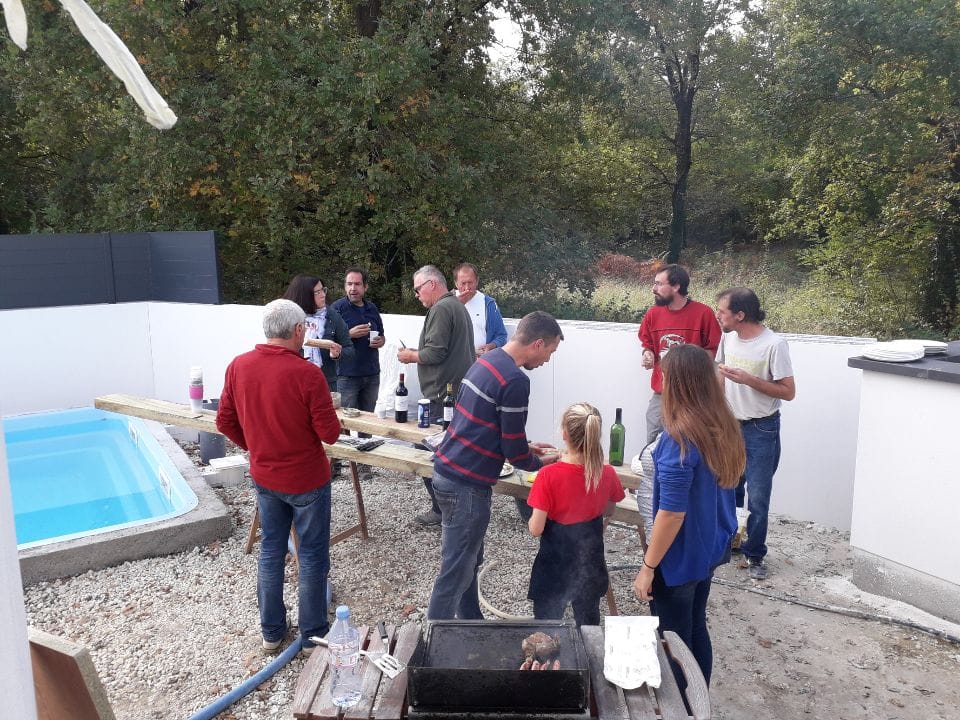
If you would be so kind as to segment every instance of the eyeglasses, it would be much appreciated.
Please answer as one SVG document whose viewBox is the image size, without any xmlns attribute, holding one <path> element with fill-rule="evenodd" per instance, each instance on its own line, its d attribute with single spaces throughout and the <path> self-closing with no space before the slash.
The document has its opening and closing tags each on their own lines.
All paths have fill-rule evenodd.
<svg viewBox="0 0 960 720">
<path fill-rule="evenodd" d="M 664 287 L 672 285 L 668 282 L 666 282 L 654 281 L 653 286 L 656 287 Z"/>
<path fill-rule="evenodd" d="M 430 282 L 434 282 L 433 278 L 426 280 L 418 286 L 414 286 L 414 295 L 419 296 L 421 290 L 426 284 Z"/>
<path fill-rule="evenodd" d="M 321 289 L 316 289 L 312 292 L 316 295 L 321 294 L 325 294 L 327 289 L 323 288 L 319 288 Z"/>
</svg>

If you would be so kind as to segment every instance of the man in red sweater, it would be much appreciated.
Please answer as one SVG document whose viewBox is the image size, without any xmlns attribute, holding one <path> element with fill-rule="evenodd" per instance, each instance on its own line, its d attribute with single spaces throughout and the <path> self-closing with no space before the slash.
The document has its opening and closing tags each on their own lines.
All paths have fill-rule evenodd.
<svg viewBox="0 0 960 720">
<path fill-rule="evenodd" d="M 287 633 L 286 608 L 283 601 L 284 568 L 291 525 L 295 527 L 299 541 L 299 629 L 305 653 L 312 650 L 311 636 L 325 636 L 329 630 L 326 595 L 329 566 L 330 510 L 330 465 L 322 445 L 335 443 L 341 428 L 323 372 L 300 356 L 306 328 L 304 311 L 290 300 L 274 300 L 264 308 L 263 327 L 267 342 L 235 358 L 227 368 L 216 421 L 220 431 L 249 453 L 250 471 L 256 489 L 261 531 L 257 589 L 264 652 L 271 653 L 278 651 Z"/>
<path fill-rule="evenodd" d="M 681 265 L 671 264 L 663 266 L 656 274 L 653 286 L 654 304 L 644 316 L 638 334 L 643 348 L 642 365 L 645 369 L 652 369 L 651 386 L 654 393 L 649 403 L 646 416 L 647 430 L 647 443 L 652 442 L 662 429 L 661 410 L 662 373 L 660 363 L 662 359 L 672 347 L 681 344 L 695 344 L 707 349 L 711 356 L 715 355 L 721 339 L 721 330 L 715 314 L 709 306 L 688 298 L 689 273 Z"/>
</svg>

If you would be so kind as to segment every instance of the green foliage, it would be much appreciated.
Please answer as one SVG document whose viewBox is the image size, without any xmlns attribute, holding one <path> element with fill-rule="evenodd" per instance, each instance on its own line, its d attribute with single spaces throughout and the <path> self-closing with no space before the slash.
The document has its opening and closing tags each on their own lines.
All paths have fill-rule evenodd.
<svg viewBox="0 0 960 720">
<path fill-rule="evenodd" d="M 378 301 L 389 311 L 421 311 L 409 288 L 412 271 L 429 261 L 447 270 L 462 259 L 477 263 L 484 279 L 506 281 L 493 292 L 513 316 L 540 306 L 571 318 L 636 321 L 650 302 L 649 289 L 597 276 L 597 260 L 608 252 L 634 258 L 661 257 L 681 211 L 695 290 L 703 298 L 731 283 L 756 287 L 778 330 L 889 336 L 960 331 L 960 11 L 955 3 L 902 0 L 769 0 L 761 5 L 744 3 L 505 0 L 382 3 L 377 25 L 358 21 L 359 1 L 245 0 L 99 0 L 94 7 L 127 44 L 181 120 L 170 132 L 154 131 L 56 3 L 28 2 L 30 50 L 20 53 L 7 40 L 0 71 L 0 232 L 213 229 L 219 234 L 224 299 L 259 302 L 276 296 L 295 272 L 310 271 L 336 282 L 347 263 L 368 265 Z M 493 76 L 486 56 L 492 7 L 504 8 L 524 25 L 524 66 L 513 75 Z M 677 90 L 693 91 L 685 129 Z M 680 140 L 689 129 L 689 176 Z M 669 70 L 686 78 L 688 85 L 665 82 Z"/>
</svg>

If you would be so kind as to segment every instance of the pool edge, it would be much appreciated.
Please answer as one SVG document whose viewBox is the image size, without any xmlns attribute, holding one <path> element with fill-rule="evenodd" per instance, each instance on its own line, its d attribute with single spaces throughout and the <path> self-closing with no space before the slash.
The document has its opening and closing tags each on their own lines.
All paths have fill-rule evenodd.
<svg viewBox="0 0 960 720">
<path fill-rule="evenodd" d="M 151 433 L 174 464 L 198 498 L 198 503 L 195 508 L 179 516 L 120 530 L 40 546 L 19 551 L 22 584 L 26 586 L 53 579 L 72 576 L 91 570 L 97 570 L 129 561 L 178 553 L 231 535 L 236 528 L 227 508 L 206 482 L 195 465 L 159 422 L 143 420 Z"/>
</svg>

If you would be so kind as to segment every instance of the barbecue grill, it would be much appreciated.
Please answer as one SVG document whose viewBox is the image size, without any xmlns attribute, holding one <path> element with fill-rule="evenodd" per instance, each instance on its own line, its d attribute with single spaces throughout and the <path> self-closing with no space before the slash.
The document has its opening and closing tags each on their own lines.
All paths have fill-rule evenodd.
<svg viewBox="0 0 960 720">
<path fill-rule="evenodd" d="M 444 620 L 429 622 L 408 667 L 409 719 L 414 720 L 446 720 L 500 718 L 504 720 L 542 718 L 581 720 L 590 716 L 590 690 L 587 657 L 579 631 L 574 623 L 557 621 L 532 621 L 510 622 Z M 558 639 L 560 668 L 556 670 L 519 670 L 523 661 L 522 640 L 538 630 Z"/>
</svg>

